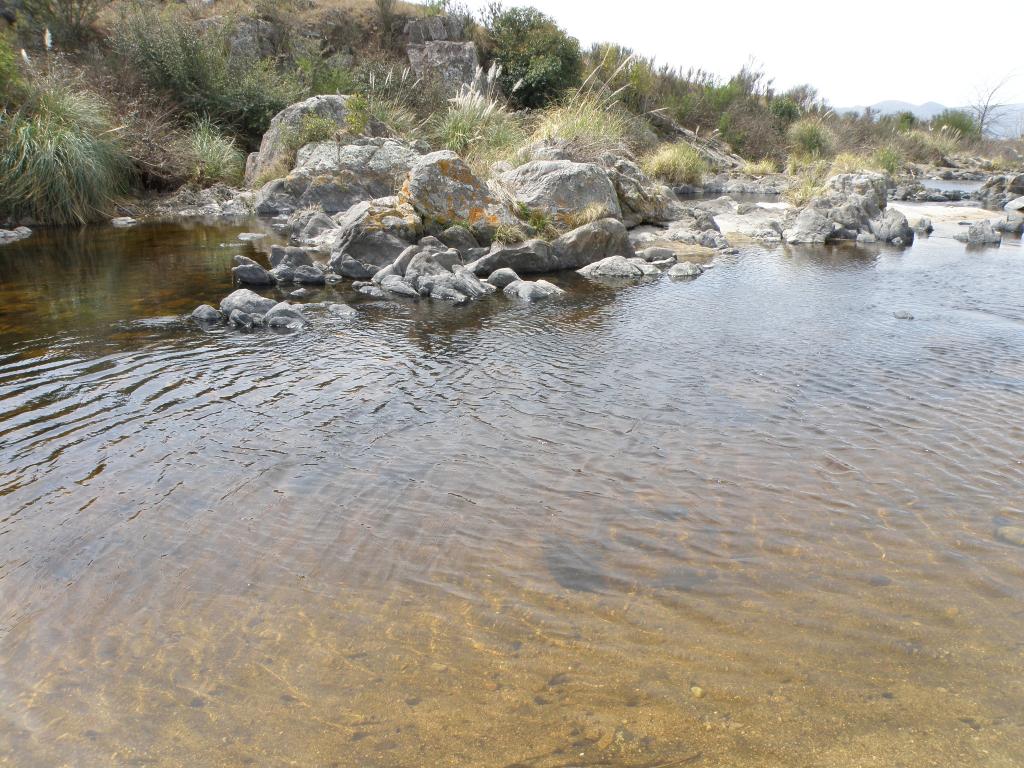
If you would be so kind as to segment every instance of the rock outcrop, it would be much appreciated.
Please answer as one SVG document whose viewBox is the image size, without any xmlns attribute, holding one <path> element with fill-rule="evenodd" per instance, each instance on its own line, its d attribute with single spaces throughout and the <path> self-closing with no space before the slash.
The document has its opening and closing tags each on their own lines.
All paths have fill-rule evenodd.
<svg viewBox="0 0 1024 768">
<path fill-rule="evenodd" d="M 914 231 L 902 214 L 895 210 L 886 208 L 888 179 L 884 174 L 866 172 L 834 175 L 825 183 L 825 191 L 800 210 L 783 233 L 784 241 L 793 244 L 820 244 L 837 240 L 856 240 L 862 242 L 884 242 L 909 246 L 914 240 Z"/>
<path fill-rule="evenodd" d="M 446 40 L 432 40 L 419 44 L 409 44 L 406 51 L 412 70 L 418 78 L 435 78 L 448 96 L 455 96 L 463 86 L 472 84 L 480 65 L 475 44 L 471 42 L 465 42 Z"/>
<path fill-rule="evenodd" d="M 499 176 L 497 182 L 516 203 L 530 210 L 543 213 L 558 225 L 570 224 L 581 210 L 590 209 L 607 217 L 621 219 L 622 214 L 616 190 L 608 174 L 601 166 L 590 163 L 578 163 L 566 160 L 538 161 L 529 162 Z"/>
</svg>

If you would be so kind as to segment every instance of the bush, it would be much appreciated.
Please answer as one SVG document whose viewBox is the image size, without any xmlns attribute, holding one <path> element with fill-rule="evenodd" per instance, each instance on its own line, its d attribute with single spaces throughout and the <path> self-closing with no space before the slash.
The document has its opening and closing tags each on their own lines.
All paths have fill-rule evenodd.
<svg viewBox="0 0 1024 768">
<path fill-rule="evenodd" d="M 0 217 L 12 221 L 27 219 L 54 224 L 79 224 L 104 217 L 129 186 L 131 166 L 119 143 L 105 104 L 91 93 L 73 90 L 56 80 L 49 80 L 42 83 L 17 113 L 0 117 L 0 177 L 5 181 L 0 187 Z"/>
<path fill-rule="evenodd" d="M 207 117 L 197 121 L 188 136 L 186 146 L 191 168 L 190 180 L 203 186 L 219 182 L 231 185 L 237 185 L 241 183 L 245 168 L 245 155 L 233 138 L 225 135 Z"/>
<path fill-rule="evenodd" d="M 967 112 L 960 110 L 951 110 L 947 109 L 931 120 L 931 130 L 953 132 L 966 139 L 975 139 L 980 138 L 981 132 L 975 119 Z"/>
<path fill-rule="evenodd" d="M 787 132 L 787 136 L 791 150 L 794 154 L 808 158 L 822 158 L 831 156 L 834 150 L 835 136 L 824 122 L 816 118 L 804 118 L 791 125 Z"/>
<path fill-rule="evenodd" d="M 11 38 L 6 33 L 0 32 L 0 108 L 7 108 L 16 106 L 24 95 L 24 89 L 25 85 Z"/>
<path fill-rule="evenodd" d="M 692 146 L 684 142 L 665 144 L 643 160 L 642 166 L 648 174 L 669 184 L 679 184 L 700 185 L 708 169 L 707 164 L 702 155 Z"/>
<path fill-rule="evenodd" d="M 494 7 L 485 20 L 488 34 L 487 50 L 491 58 L 502 67 L 501 87 L 517 106 L 528 108 L 541 108 L 560 97 L 565 91 L 578 85 L 581 79 L 582 59 L 578 41 L 559 28 L 552 19 L 533 8 L 507 8 Z"/>
<path fill-rule="evenodd" d="M 902 168 L 904 163 L 904 157 L 902 151 L 897 147 L 893 145 L 889 145 L 877 149 L 873 156 L 873 160 L 875 167 L 892 175 L 898 174 Z"/>
<path fill-rule="evenodd" d="M 790 96 L 783 96 L 772 99 L 768 107 L 771 114 L 781 122 L 787 125 L 799 119 L 801 112 L 799 104 Z"/>
<path fill-rule="evenodd" d="M 129 69 L 155 91 L 162 92 L 177 100 L 184 110 L 197 118 L 208 116 L 218 123 L 236 130 L 254 146 L 265 131 L 271 118 L 287 105 L 300 99 L 305 93 L 297 81 L 276 71 L 272 61 L 230 57 L 222 32 L 212 31 L 202 36 L 188 19 L 169 11 L 162 13 L 137 5 L 131 7 L 121 19 L 112 41 L 115 50 Z"/>
<path fill-rule="evenodd" d="M 784 199 L 796 207 L 801 207 L 825 193 L 825 182 L 832 171 L 828 162 L 818 160 L 804 165 L 799 171 L 795 180 L 783 194 Z"/>
<path fill-rule="evenodd" d="M 23 16 L 31 30 L 39 33 L 48 28 L 56 41 L 63 45 L 73 45 L 83 41 L 102 10 L 111 4 L 111 0 L 23 0 Z"/>
<path fill-rule="evenodd" d="M 909 161 L 917 163 L 940 164 L 944 162 L 960 148 L 960 134 L 954 129 L 942 129 L 940 130 L 916 130 L 898 137 L 899 146 Z"/>
</svg>

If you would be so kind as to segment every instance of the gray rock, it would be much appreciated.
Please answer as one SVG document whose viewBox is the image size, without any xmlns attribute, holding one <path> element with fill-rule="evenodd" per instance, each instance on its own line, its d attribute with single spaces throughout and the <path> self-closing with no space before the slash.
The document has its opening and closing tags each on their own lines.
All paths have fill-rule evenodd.
<svg viewBox="0 0 1024 768">
<path fill-rule="evenodd" d="M 456 225 L 448 228 L 439 235 L 437 239 L 446 246 L 457 250 L 465 256 L 467 252 L 479 247 L 479 243 L 470 231 L 464 227 Z"/>
<path fill-rule="evenodd" d="M 645 274 L 639 267 L 630 260 L 622 256 L 611 256 L 581 268 L 577 272 L 585 277 L 618 278 L 634 278 L 641 277 Z"/>
<path fill-rule="evenodd" d="M 1024 216 L 1012 214 L 1005 219 L 999 221 L 992 227 L 997 231 L 1006 234 L 1014 234 L 1019 235 L 1024 233 Z"/>
<path fill-rule="evenodd" d="M 565 291 L 545 280 L 531 281 L 519 280 L 509 284 L 503 289 L 503 293 L 508 296 L 530 302 L 545 299 L 564 294 Z"/>
<path fill-rule="evenodd" d="M 406 281 L 413 286 L 418 286 L 418 281 L 423 277 L 432 275 L 451 274 L 454 266 L 462 263 L 460 254 L 454 248 L 438 252 L 427 246 L 409 260 L 408 264 L 402 273 Z"/>
<path fill-rule="evenodd" d="M 295 282 L 295 268 L 290 266 L 282 265 L 272 269 L 269 273 L 279 285 L 288 284 Z"/>
<path fill-rule="evenodd" d="M 1019 211 L 1024 210 L 1024 195 L 1008 201 L 1004 206 L 1004 210 L 1009 211 Z"/>
<path fill-rule="evenodd" d="M 905 320 L 913 320 L 914 316 L 909 312 L 901 310 L 893 313 L 894 319 Z"/>
<path fill-rule="evenodd" d="M 381 299 L 386 297 L 385 293 L 378 285 L 364 285 L 357 288 L 357 292 L 375 299 Z"/>
<path fill-rule="evenodd" d="M 556 161 L 532 161 L 501 175 L 497 181 L 517 203 L 524 205 L 531 210 L 542 212 L 559 224 L 569 224 L 581 210 L 589 208 L 600 209 L 608 218 L 622 219 L 622 213 L 615 188 L 605 170 L 596 164 L 560 160 Z"/>
<path fill-rule="evenodd" d="M 327 231 L 335 229 L 336 225 L 333 219 L 325 213 L 321 211 L 317 211 L 311 216 L 306 217 L 304 222 L 296 234 L 298 238 L 301 242 L 310 242 Z"/>
<path fill-rule="evenodd" d="M 990 221 L 986 220 L 969 225 L 967 233 L 959 233 L 955 238 L 972 246 L 999 245 L 1001 241 L 1001 234 L 994 229 Z"/>
<path fill-rule="evenodd" d="M 290 299 L 304 299 L 309 298 L 315 294 L 315 291 L 308 288 L 300 288 L 288 293 Z"/>
<path fill-rule="evenodd" d="M 409 44 L 416 45 L 422 44 L 432 41 L 450 41 L 463 39 L 465 25 L 463 20 L 455 15 L 440 14 L 409 19 L 403 30 Z"/>
<path fill-rule="evenodd" d="M 293 281 L 303 285 L 324 285 L 326 282 L 324 273 L 316 267 L 311 265 L 302 265 L 294 268 Z"/>
<path fill-rule="evenodd" d="M 134 226 L 138 223 L 134 218 L 125 216 L 127 217 L 120 217 L 112 219 L 110 223 L 115 228 L 128 228 Z"/>
<path fill-rule="evenodd" d="M 554 271 L 561 268 L 548 243 L 542 240 L 534 239 L 520 244 L 510 245 L 495 243 L 488 254 L 466 265 L 467 269 L 481 277 L 489 275 L 498 270 L 507 269 L 523 274 L 544 273 Z"/>
<path fill-rule="evenodd" d="M 637 256 L 648 262 L 662 262 L 670 259 L 674 262 L 676 258 L 675 252 L 671 249 L 667 248 L 654 246 L 642 250 L 637 252 Z"/>
<path fill-rule="evenodd" d="M 853 194 L 866 196 L 874 202 L 878 209 L 885 209 L 888 198 L 888 178 L 884 173 L 868 172 L 840 174 L 832 177 L 826 182 L 826 187 L 829 191 L 837 193 L 842 197 L 848 197 Z"/>
<path fill-rule="evenodd" d="M 624 223 L 629 227 L 645 223 L 662 225 L 670 222 L 680 215 L 681 207 L 670 187 L 653 182 L 636 163 L 616 155 L 606 155 L 599 160 L 615 190 Z"/>
<path fill-rule="evenodd" d="M 494 270 L 487 278 L 487 282 L 499 290 L 503 290 L 507 285 L 520 279 L 518 274 L 513 270 L 507 267 Z"/>
<path fill-rule="evenodd" d="M 791 227 L 783 232 L 783 238 L 787 243 L 796 244 L 823 244 L 831 237 L 836 225 L 827 215 L 817 208 L 809 206 L 800 211 Z"/>
<path fill-rule="evenodd" d="M 636 255 L 625 226 L 617 219 L 605 218 L 591 223 L 563 235 L 551 243 L 551 251 L 555 258 L 560 269 L 577 269 L 610 256 L 618 255 L 631 258 Z"/>
<path fill-rule="evenodd" d="M 308 324 L 308 320 L 300 307 L 287 302 L 280 302 L 265 313 L 265 321 L 269 327 L 280 327 L 292 323 L 298 323 L 300 326 Z"/>
<path fill-rule="evenodd" d="M 229 314 L 228 321 L 231 326 L 242 329 L 252 329 L 255 324 L 255 318 L 250 314 L 237 309 L 233 309 Z"/>
<path fill-rule="evenodd" d="M 331 141 L 309 144 L 299 150 L 294 168 L 285 176 L 266 183 L 256 195 L 255 212 L 262 216 L 273 216 L 315 206 L 330 215 L 346 211 L 356 204 L 392 196 L 404 176 L 420 154 L 409 144 L 393 139 L 367 138 L 343 143 Z"/>
<path fill-rule="evenodd" d="M 32 230 L 27 227 L 21 226 L 11 230 L 5 229 L 0 229 L 0 245 L 18 241 L 31 236 Z"/>
<path fill-rule="evenodd" d="M 914 231 L 909 225 L 905 216 L 894 209 L 888 208 L 877 218 L 869 222 L 870 230 L 880 241 L 903 245 L 908 245 L 914 242 Z M 897 239 L 901 243 L 894 243 Z"/>
<path fill-rule="evenodd" d="M 273 276 L 265 269 L 257 263 L 249 259 L 245 259 L 245 263 L 241 263 L 232 268 L 232 273 L 236 281 L 241 284 L 260 286 L 272 285 L 276 282 Z"/>
<path fill-rule="evenodd" d="M 281 266 L 295 267 L 304 266 L 312 266 L 313 262 L 312 258 L 306 250 L 298 247 L 290 246 L 272 245 L 270 252 L 269 259 L 271 266 L 275 268 Z"/>
<path fill-rule="evenodd" d="M 250 242 L 263 239 L 267 237 L 266 233 L 243 232 L 237 235 L 237 240 L 243 242 Z"/>
<path fill-rule="evenodd" d="M 913 224 L 913 228 L 916 232 L 924 234 L 931 234 L 934 230 L 931 220 L 927 218 L 920 218 Z"/>
<path fill-rule="evenodd" d="M 418 299 L 420 295 L 416 288 L 415 288 L 398 275 L 389 275 L 380 282 L 380 288 L 388 293 L 410 298 Z"/>
<path fill-rule="evenodd" d="M 693 278 L 701 275 L 704 271 L 703 267 L 688 261 L 678 263 L 669 268 L 667 273 L 669 277 L 676 278 Z"/>
<path fill-rule="evenodd" d="M 207 304 L 202 304 L 192 311 L 191 317 L 200 323 L 209 324 L 219 323 L 223 321 L 224 317 L 217 309 Z"/>
<path fill-rule="evenodd" d="M 631 263 L 636 266 L 645 277 L 654 276 L 660 276 L 662 270 L 656 264 L 647 262 L 643 259 L 638 257 L 627 260 Z M 674 262 L 674 258 L 671 263 L 666 264 L 666 268 Z"/>
<path fill-rule="evenodd" d="M 290 168 L 290 159 L 295 135 L 301 130 L 304 118 L 309 114 L 332 121 L 337 127 L 340 134 L 349 134 L 347 102 L 351 96 L 337 95 L 321 95 L 311 97 L 301 102 L 290 105 L 275 115 L 262 139 L 259 151 L 251 155 L 246 165 L 245 183 L 249 185 L 268 174 L 278 173 L 283 176 Z M 384 127 L 372 120 L 367 127 L 369 133 L 381 133 Z"/>
<path fill-rule="evenodd" d="M 328 303 L 326 306 L 328 313 L 334 316 L 344 318 L 353 318 L 358 313 L 355 309 L 347 304 L 334 302 L 335 303 Z"/>
<path fill-rule="evenodd" d="M 264 314 L 278 302 L 271 299 L 265 298 L 245 288 L 236 290 L 223 299 L 220 304 L 220 311 L 225 315 L 230 316 L 233 311 L 237 310 L 247 315 Z"/>
<path fill-rule="evenodd" d="M 366 265 L 362 262 L 352 258 L 345 254 L 335 254 L 331 259 L 328 265 L 329 269 L 341 276 L 354 280 L 369 280 L 376 274 L 378 268 Z"/>
</svg>

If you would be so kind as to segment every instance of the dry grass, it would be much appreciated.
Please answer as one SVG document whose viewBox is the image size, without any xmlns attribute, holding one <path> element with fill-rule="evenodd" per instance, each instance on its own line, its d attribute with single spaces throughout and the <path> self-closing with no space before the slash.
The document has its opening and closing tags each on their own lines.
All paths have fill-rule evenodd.
<svg viewBox="0 0 1024 768">
<path fill-rule="evenodd" d="M 700 152 L 686 142 L 679 142 L 672 144 L 665 144 L 643 159 L 641 163 L 646 173 L 669 184 L 679 184 L 698 185 L 702 183 L 704 175 L 708 172 L 707 164 Z"/>
</svg>

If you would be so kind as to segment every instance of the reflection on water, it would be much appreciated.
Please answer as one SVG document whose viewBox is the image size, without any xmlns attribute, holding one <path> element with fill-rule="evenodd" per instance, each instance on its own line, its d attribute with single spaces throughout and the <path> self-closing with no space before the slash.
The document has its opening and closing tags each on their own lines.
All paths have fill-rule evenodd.
<svg viewBox="0 0 1024 768">
<path fill-rule="evenodd" d="M 1019 766 L 1024 759 L 1024 551 L 995 532 L 1024 524 L 1024 254 L 1016 243 L 975 253 L 940 237 L 906 250 L 835 248 L 740 252 L 695 281 L 606 287 L 559 275 L 568 297 L 529 308 L 495 297 L 467 308 L 364 301 L 352 321 L 314 314 L 314 329 L 298 336 L 199 331 L 176 316 L 228 291 L 232 230 L 153 227 L 126 233 L 102 231 L 57 250 L 32 239 L 0 252 L 0 764 L 14 766 L 745 766 Z"/>
</svg>

